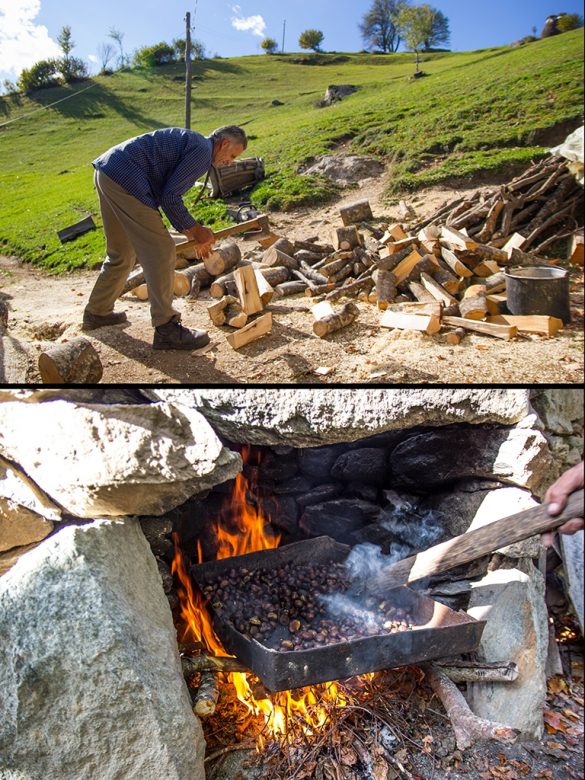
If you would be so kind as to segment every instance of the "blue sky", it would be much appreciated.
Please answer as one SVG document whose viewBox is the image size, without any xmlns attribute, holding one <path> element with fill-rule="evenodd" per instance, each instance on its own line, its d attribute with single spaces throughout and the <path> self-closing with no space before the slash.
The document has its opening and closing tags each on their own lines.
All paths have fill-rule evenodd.
<svg viewBox="0 0 585 780">
<path fill-rule="evenodd" d="M 60 28 L 67 24 L 71 27 L 76 47 L 73 53 L 88 62 L 93 71 L 98 70 L 98 46 L 107 41 L 107 33 L 112 26 L 124 33 L 124 47 L 130 53 L 138 47 L 183 36 L 185 11 L 191 12 L 195 38 L 204 44 L 208 55 L 237 56 L 261 53 L 260 42 L 268 35 L 282 44 L 283 24 L 286 19 L 285 51 L 298 51 L 298 36 L 306 28 L 316 28 L 324 33 L 323 49 L 330 51 L 358 51 L 363 45 L 357 26 L 371 5 L 371 0 L 292 0 L 286 3 L 267 0 L 129 0 L 99 0 L 91 2 L 76 0 L 0 0 L 0 82 L 4 79 L 16 80 L 21 69 L 29 66 L 39 59 L 59 55 L 56 39 Z M 546 18 L 551 12 L 583 13 L 583 4 L 577 0 L 429 0 L 430 4 L 442 11 L 450 20 L 452 50 L 461 51 L 508 44 L 536 30 L 540 34 Z"/>
</svg>

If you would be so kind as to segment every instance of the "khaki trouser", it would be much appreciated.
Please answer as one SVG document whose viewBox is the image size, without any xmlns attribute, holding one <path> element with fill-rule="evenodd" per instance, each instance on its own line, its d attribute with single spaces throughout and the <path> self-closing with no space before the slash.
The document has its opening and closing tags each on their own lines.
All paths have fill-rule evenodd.
<svg viewBox="0 0 585 780">
<path fill-rule="evenodd" d="M 96 170 L 94 180 L 99 199 L 106 241 L 106 258 L 94 287 L 90 295 L 86 310 L 92 314 L 105 315 L 111 313 L 129 275 L 137 260 L 142 267 L 148 288 L 152 323 L 155 327 L 166 323 L 178 312 L 172 307 L 174 273 L 176 257 L 175 244 L 164 224 L 158 211 L 143 204 L 102 172 Z"/>
</svg>

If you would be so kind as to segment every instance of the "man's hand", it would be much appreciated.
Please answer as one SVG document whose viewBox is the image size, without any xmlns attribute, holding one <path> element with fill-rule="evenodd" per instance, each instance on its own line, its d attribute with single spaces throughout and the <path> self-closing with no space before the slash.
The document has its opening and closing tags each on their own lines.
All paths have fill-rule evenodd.
<svg viewBox="0 0 585 780">
<path fill-rule="evenodd" d="M 184 234 L 188 240 L 196 242 L 195 252 L 200 259 L 207 257 L 210 253 L 215 242 L 215 237 L 213 232 L 209 229 L 201 225 L 196 225 L 184 231 Z"/>
<path fill-rule="evenodd" d="M 549 505 L 547 508 L 550 515 L 555 516 L 559 514 L 564 508 L 568 497 L 571 493 L 584 485 L 584 465 L 583 461 L 571 468 L 559 477 L 549 488 L 544 497 L 544 502 Z M 584 522 L 583 518 L 573 518 L 562 525 L 556 530 L 561 533 L 568 534 L 572 534 L 584 528 Z M 548 533 L 543 535 L 542 539 L 544 546 L 549 546 L 553 543 L 554 533 Z"/>
</svg>

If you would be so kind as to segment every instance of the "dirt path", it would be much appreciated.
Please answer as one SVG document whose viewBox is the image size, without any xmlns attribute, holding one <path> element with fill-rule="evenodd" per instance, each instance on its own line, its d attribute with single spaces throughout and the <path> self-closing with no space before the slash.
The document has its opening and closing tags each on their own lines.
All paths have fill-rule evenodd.
<svg viewBox="0 0 585 780">
<path fill-rule="evenodd" d="M 270 304 L 274 322 L 272 334 L 235 352 L 227 343 L 224 330 L 213 327 L 205 310 L 211 299 L 205 291 L 197 301 L 176 300 L 186 325 L 209 330 L 214 348 L 203 356 L 177 352 L 156 352 L 151 349 L 152 333 L 148 304 L 127 296 L 119 303 L 128 312 L 128 325 L 100 329 L 86 334 L 98 352 L 104 368 L 103 382 L 115 384 L 235 384 L 239 383 L 286 384 L 412 383 L 419 384 L 491 383 L 506 384 L 579 383 L 583 381 L 583 273 L 573 274 L 572 295 L 574 319 L 554 340 L 532 335 L 509 342 L 471 333 L 458 347 L 448 345 L 443 334 L 428 336 L 420 333 L 382 330 L 378 327 L 379 314 L 374 306 L 359 302 L 360 315 L 355 324 L 322 341 L 313 335 L 309 299 L 299 295 Z M 0 297 L 9 305 L 9 326 L 0 344 L 0 383 L 41 383 L 37 367 L 39 353 L 52 343 L 83 335 L 80 326 L 83 309 L 97 272 L 84 271 L 58 277 L 34 270 L 13 258 L 0 258 Z M 300 239 L 317 235 L 326 238 L 331 226 L 340 224 L 339 205 L 368 197 L 375 216 L 399 221 L 397 210 L 382 203 L 383 179 L 366 181 L 361 189 L 349 191 L 339 203 L 318 209 L 304 209 L 293 214 L 270 214 L 272 229 L 284 236 Z M 422 218 L 462 193 L 456 190 L 438 189 L 422 193 L 408 201 Z M 243 254 L 251 246 L 241 241 Z"/>
</svg>

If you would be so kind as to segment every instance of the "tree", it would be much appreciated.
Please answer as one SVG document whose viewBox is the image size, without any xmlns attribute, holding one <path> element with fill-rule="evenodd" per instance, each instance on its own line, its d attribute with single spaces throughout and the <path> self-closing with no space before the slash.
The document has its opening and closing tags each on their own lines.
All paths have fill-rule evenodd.
<svg viewBox="0 0 585 780">
<path fill-rule="evenodd" d="M 397 20 L 404 3 L 400 0 L 374 0 L 370 9 L 364 16 L 359 26 L 363 40 L 368 48 L 375 48 L 385 52 L 394 52 L 398 50 L 401 41 L 397 25 Z"/>
<path fill-rule="evenodd" d="M 174 48 L 165 42 L 160 42 L 156 44 L 139 49 L 135 52 L 133 60 L 134 65 L 140 67 L 152 67 L 164 65 L 172 63 L 176 61 L 175 52 Z"/>
<path fill-rule="evenodd" d="M 103 43 L 98 46 L 98 54 L 100 58 L 101 63 L 101 67 L 100 74 L 106 74 L 111 72 L 108 66 L 113 59 L 115 55 L 115 48 L 112 44 L 108 43 Z"/>
<path fill-rule="evenodd" d="M 448 27 L 448 20 L 438 11 L 427 4 L 417 6 L 403 6 L 398 18 L 398 29 L 408 48 L 416 53 L 416 73 L 419 73 L 420 52 L 428 47 L 428 42 L 439 43 L 445 41 L 445 35 L 449 36 Z M 444 28 L 444 23 L 447 23 L 447 29 Z M 438 14 L 440 17 L 437 23 Z"/>
<path fill-rule="evenodd" d="M 55 86 L 62 82 L 61 66 L 62 64 L 59 59 L 40 60 L 28 69 L 23 69 L 18 80 L 18 86 L 21 92 L 30 92 L 37 89 Z"/>
<path fill-rule="evenodd" d="M 185 55 L 186 43 L 185 39 L 178 38 L 173 40 L 172 45 L 175 52 L 175 57 L 177 62 L 185 62 Z M 203 43 L 197 40 L 192 40 L 191 45 L 191 58 L 202 60 L 206 57 L 205 47 Z"/>
<path fill-rule="evenodd" d="M 107 36 L 117 43 L 119 50 L 118 60 L 117 62 L 118 68 L 122 68 L 126 67 L 129 61 L 129 57 L 124 53 L 123 44 L 124 33 L 112 27 Z"/>
<path fill-rule="evenodd" d="M 429 36 L 425 39 L 423 48 L 426 51 L 448 45 L 450 40 L 449 19 L 439 10 L 431 8 L 429 31 Z"/>
<path fill-rule="evenodd" d="M 578 14 L 571 14 L 566 13 L 558 15 L 556 27 L 559 34 L 583 27 L 584 25 L 583 17 Z"/>
<path fill-rule="evenodd" d="M 61 70 L 64 80 L 68 83 L 73 80 L 72 67 L 72 60 L 75 59 L 70 57 L 71 52 L 75 46 L 75 44 L 72 39 L 71 28 L 68 26 L 63 26 L 59 32 L 57 39 L 57 41 L 64 55 L 61 61 Z"/>
<path fill-rule="evenodd" d="M 277 51 L 278 47 L 278 43 L 274 38 L 267 37 L 260 44 L 262 49 L 268 54 L 273 54 Z"/>
<path fill-rule="evenodd" d="M 299 46 L 303 49 L 313 49 L 315 52 L 320 51 L 320 47 L 324 39 L 324 35 L 321 31 L 313 29 L 309 29 L 300 34 L 299 40 Z"/>
</svg>

